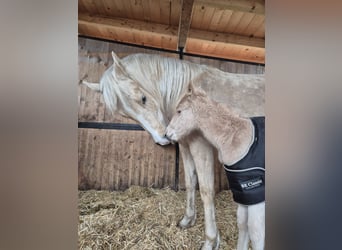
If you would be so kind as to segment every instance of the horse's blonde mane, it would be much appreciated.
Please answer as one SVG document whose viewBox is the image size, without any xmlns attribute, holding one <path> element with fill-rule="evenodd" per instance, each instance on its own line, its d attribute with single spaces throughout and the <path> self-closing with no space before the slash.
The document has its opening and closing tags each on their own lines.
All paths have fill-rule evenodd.
<svg viewBox="0 0 342 250">
<path fill-rule="evenodd" d="M 179 99 L 187 89 L 188 84 L 191 82 L 202 73 L 204 72 L 204 68 L 200 65 L 195 64 L 185 61 L 181 61 L 177 59 L 157 55 L 145 54 L 133 54 L 123 58 L 122 63 L 132 79 L 140 83 L 141 87 L 152 95 L 157 98 L 161 98 L 162 102 L 159 103 L 163 105 L 162 109 L 171 117 L 174 112 Z"/>
</svg>

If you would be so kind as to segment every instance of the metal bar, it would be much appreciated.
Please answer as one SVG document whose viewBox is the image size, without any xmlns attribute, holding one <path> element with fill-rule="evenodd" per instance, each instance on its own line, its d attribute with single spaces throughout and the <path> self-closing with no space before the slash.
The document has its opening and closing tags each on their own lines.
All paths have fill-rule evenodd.
<svg viewBox="0 0 342 250">
<path fill-rule="evenodd" d="M 174 190 L 177 192 L 179 189 L 179 145 L 177 142 L 175 145 L 176 152 L 175 165 L 175 179 Z"/>
<path fill-rule="evenodd" d="M 151 47 L 143 45 L 140 45 L 122 42 L 115 41 L 107 39 L 94 37 L 83 35 L 78 35 L 78 37 L 83 38 L 101 41 L 119 44 L 129 46 L 135 47 L 152 50 L 168 53 L 179 54 L 179 50 L 170 50 L 159 48 Z M 223 58 L 208 56 L 184 52 L 183 55 L 188 56 L 197 57 L 222 61 L 229 62 L 240 63 L 249 65 L 264 66 L 266 65 L 262 63 L 259 63 L 251 62 L 236 60 Z"/>
<path fill-rule="evenodd" d="M 78 122 L 78 128 L 83 128 L 100 129 L 119 130 L 127 130 L 144 131 L 144 128 L 137 124 L 126 124 L 112 123 L 94 122 Z"/>
</svg>

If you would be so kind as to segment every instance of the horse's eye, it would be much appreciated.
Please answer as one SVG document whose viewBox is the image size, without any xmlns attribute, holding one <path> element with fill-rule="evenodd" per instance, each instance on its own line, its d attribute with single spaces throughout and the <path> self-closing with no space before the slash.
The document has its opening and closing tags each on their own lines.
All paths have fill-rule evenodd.
<svg viewBox="0 0 342 250">
<path fill-rule="evenodd" d="M 177 110 L 177 113 L 180 114 L 181 112 L 181 110 Z"/>
<path fill-rule="evenodd" d="M 142 103 L 145 104 L 146 102 L 146 97 L 144 96 L 142 96 Z"/>
</svg>

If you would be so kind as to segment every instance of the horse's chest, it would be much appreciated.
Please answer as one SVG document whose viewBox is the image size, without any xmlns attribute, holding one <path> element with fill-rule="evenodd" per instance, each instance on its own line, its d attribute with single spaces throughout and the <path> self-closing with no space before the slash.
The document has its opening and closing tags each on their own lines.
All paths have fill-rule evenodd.
<svg viewBox="0 0 342 250">
<path fill-rule="evenodd" d="M 233 199 L 237 202 L 246 205 L 251 205 L 256 204 L 265 200 L 265 117 L 257 117 L 252 119 L 253 123 L 255 127 L 255 133 L 256 139 L 249 151 L 247 155 L 242 159 L 236 163 L 230 166 L 224 165 L 230 188 L 233 193 Z"/>
</svg>

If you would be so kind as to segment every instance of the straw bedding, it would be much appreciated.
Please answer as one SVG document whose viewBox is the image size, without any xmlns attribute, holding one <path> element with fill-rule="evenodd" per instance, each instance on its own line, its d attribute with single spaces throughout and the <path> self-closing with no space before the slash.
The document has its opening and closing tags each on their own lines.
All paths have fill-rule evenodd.
<svg viewBox="0 0 342 250">
<path fill-rule="evenodd" d="M 80 249 L 131 249 L 135 250 L 150 249 L 199 249 L 203 243 L 204 237 L 204 223 L 203 206 L 198 191 L 196 195 L 197 221 L 194 227 L 186 229 L 181 229 L 177 227 L 177 223 L 183 214 L 185 206 L 186 195 L 185 191 L 176 192 L 170 189 L 156 189 L 133 186 L 123 192 L 116 191 L 112 192 L 106 191 L 79 191 L 79 223 L 78 228 L 79 240 L 78 244 Z M 216 195 L 215 201 L 216 205 L 216 209 L 217 225 L 220 232 L 221 242 L 220 249 L 226 249 L 230 250 L 235 248 L 238 234 L 236 224 L 236 206 L 232 199 L 231 191 L 222 191 Z"/>
</svg>

